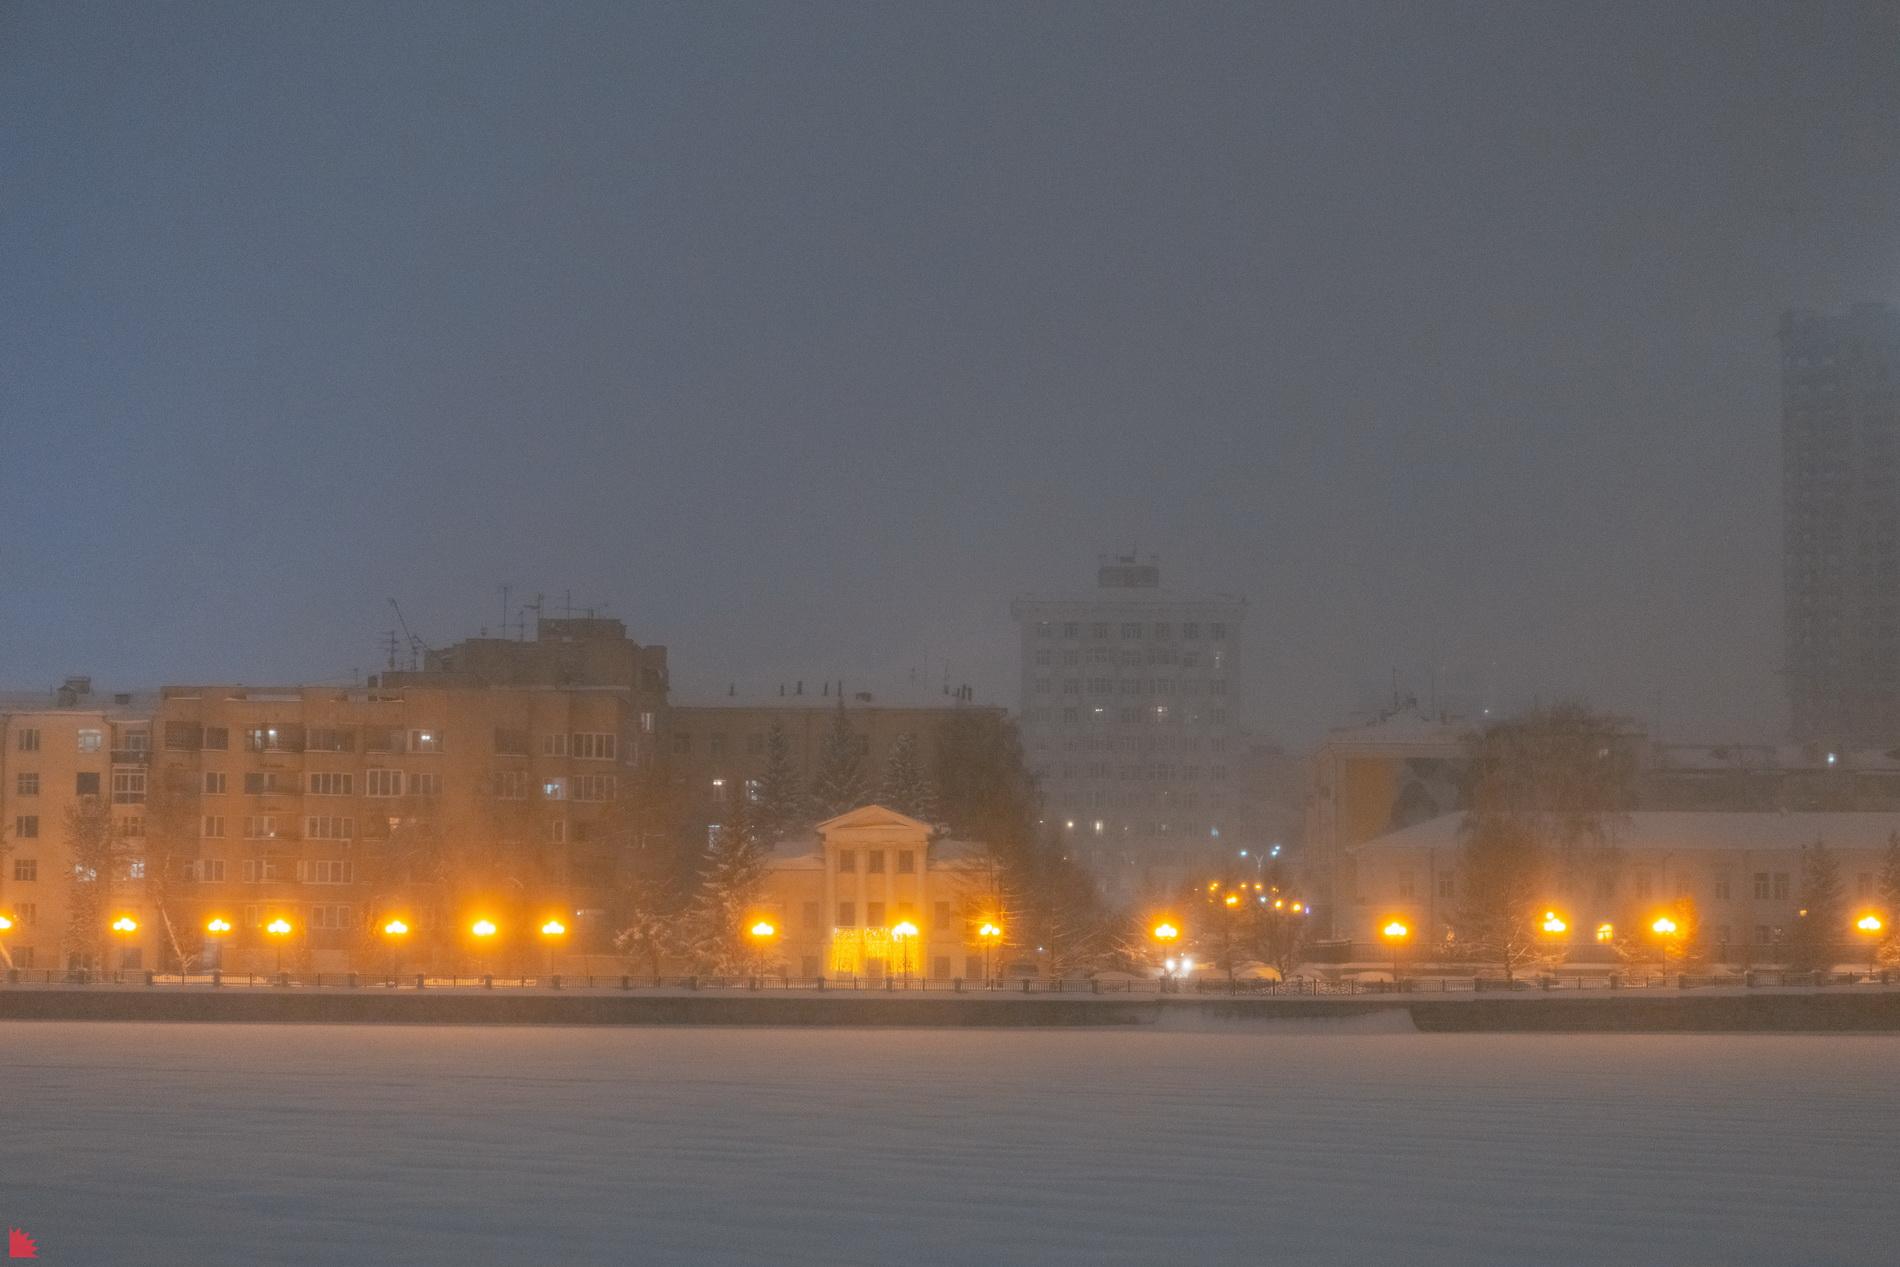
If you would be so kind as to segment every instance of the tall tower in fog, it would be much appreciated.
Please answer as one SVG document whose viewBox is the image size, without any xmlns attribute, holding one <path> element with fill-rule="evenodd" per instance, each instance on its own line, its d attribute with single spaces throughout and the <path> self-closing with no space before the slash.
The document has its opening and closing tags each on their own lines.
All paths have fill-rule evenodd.
<svg viewBox="0 0 1900 1267">
<path fill-rule="evenodd" d="M 1020 598 L 1012 606 L 1021 634 L 1021 719 L 1027 758 L 1040 783 L 1044 822 L 1065 834 L 1080 855 L 1123 876 L 1237 846 L 1238 789 L 1244 761 L 1239 722 L 1241 672 L 1237 654 L 1247 603 L 1232 595 L 1164 590 L 1157 560 L 1123 556 L 1101 562 L 1094 590 Z"/>
<path fill-rule="evenodd" d="M 1891 747 L 1900 743 L 1900 308 L 1865 303 L 1838 315 L 1795 310 L 1782 319 L 1785 664 L 1794 738 L 1850 747 Z"/>
</svg>

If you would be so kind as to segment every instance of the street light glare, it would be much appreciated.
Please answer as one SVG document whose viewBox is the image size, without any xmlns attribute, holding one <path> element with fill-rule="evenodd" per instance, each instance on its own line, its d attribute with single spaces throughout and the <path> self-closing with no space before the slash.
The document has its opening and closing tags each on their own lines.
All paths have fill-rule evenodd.
<svg viewBox="0 0 1900 1267">
<path fill-rule="evenodd" d="M 12 919 L 4 915 L 0 915 L 0 933 L 12 929 L 14 925 Z"/>
<path fill-rule="evenodd" d="M 275 936 L 283 936 L 289 934 L 292 930 L 292 925 L 286 920 L 280 917 L 271 921 L 266 927 L 266 931 Z"/>
<path fill-rule="evenodd" d="M 1172 924 L 1167 922 L 1158 923 L 1151 932 L 1157 940 L 1170 941 L 1177 939 L 1179 935 L 1179 929 Z"/>
<path fill-rule="evenodd" d="M 486 919 L 481 919 L 474 922 L 471 928 L 472 934 L 479 938 L 493 937 L 497 931 L 497 926 L 493 921 Z"/>
<path fill-rule="evenodd" d="M 919 930 L 915 924 L 905 920 L 894 926 L 891 931 L 894 938 L 903 938 L 914 937 L 918 934 Z"/>
<path fill-rule="evenodd" d="M 122 916 L 114 921 L 110 926 L 113 931 L 123 933 L 135 932 L 139 926 L 136 920 L 128 916 Z"/>
<path fill-rule="evenodd" d="M 542 925 L 540 930 L 543 935 L 552 937 L 564 935 L 567 930 L 563 923 L 555 919 L 551 919 Z"/>
<path fill-rule="evenodd" d="M 390 936 L 400 936 L 405 935 L 410 931 L 408 925 L 400 919 L 392 919 L 383 926 L 383 932 Z"/>
<path fill-rule="evenodd" d="M 749 931 L 752 936 L 762 938 L 769 938 L 776 934 L 776 927 L 768 921 L 762 920 L 754 924 Z"/>
<path fill-rule="evenodd" d="M 1001 937 L 1003 929 L 993 922 L 984 922 L 978 930 L 979 938 L 992 939 Z"/>
<path fill-rule="evenodd" d="M 1652 923 L 1651 927 L 1654 932 L 1660 935 L 1672 935 L 1678 931 L 1678 924 L 1668 916 L 1660 916 Z"/>
<path fill-rule="evenodd" d="M 1543 931 L 1554 934 L 1559 934 L 1567 931 L 1567 923 L 1554 912 L 1546 911 L 1542 925 Z"/>
<path fill-rule="evenodd" d="M 1883 922 L 1877 915 L 1870 913 L 1857 920 L 1856 927 L 1862 931 L 1872 933 L 1881 931 L 1884 926 Z"/>
<path fill-rule="evenodd" d="M 1385 937 L 1396 940 L 1406 938 L 1409 934 L 1409 927 L 1400 921 L 1394 919 L 1382 929 L 1382 933 Z"/>
<path fill-rule="evenodd" d="M 214 934 L 222 934 L 230 932 L 232 928 L 230 922 L 220 917 L 210 919 L 206 925 L 207 932 Z"/>
</svg>

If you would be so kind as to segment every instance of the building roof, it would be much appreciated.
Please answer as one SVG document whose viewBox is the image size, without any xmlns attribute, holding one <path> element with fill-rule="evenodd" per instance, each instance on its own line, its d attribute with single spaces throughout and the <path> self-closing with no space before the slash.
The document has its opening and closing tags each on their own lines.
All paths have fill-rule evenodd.
<svg viewBox="0 0 1900 1267">
<path fill-rule="evenodd" d="M 1431 746 L 1460 747 L 1469 729 L 1468 723 L 1429 717 L 1416 709 L 1402 709 L 1365 724 L 1338 728 L 1329 732 L 1321 747 L 1355 746 L 1370 747 L 1403 746 Z"/>
<path fill-rule="evenodd" d="M 921 681 L 866 679 L 843 679 L 845 711 L 850 712 L 869 708 L 912 709 L 1002 708 L 1002 705 L 984 704 L 958 697 L 956 689 Z M 797 683 L 776 684 L 768 689 L 735 689 L 711 695 L 675 693 L 671 702 L 674 709 L 770 709 L 803 710 L 836 708 L 840 697 L 834 683 L 827 694 L 826 683 L 809 679 L 802 694 L 796 692 Z"/>
<path fill-rule="evenodd" d="M 1830 811 L 1635 811 L 1611 817 L 1608 826 L 1612 844 L 1634 850 L 1673 850 L 1790 849 L 1821 842 L 1832 848 L 1855 850 L 1885 849 L 1890 839 L 1900 834 L 1900 812 Z M 1463 841 L 1464 813 L 1449 813 L 1372 839 L 1354 847 L 1354 851 L 1400 848 L 1457 848 Z"/>
</svg>

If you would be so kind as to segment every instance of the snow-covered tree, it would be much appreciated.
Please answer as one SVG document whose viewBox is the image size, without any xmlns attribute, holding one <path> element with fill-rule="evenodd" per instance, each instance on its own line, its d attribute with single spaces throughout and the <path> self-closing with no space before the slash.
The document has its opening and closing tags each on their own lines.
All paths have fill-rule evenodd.
<svg viewBox="0 0 1900 1267">
<path fill-rule="evenodd" d="M 809 824 L 805 811 L 807 799 L 799 785 L 796 771 L 791 758 L 789 741 L 781 724 L 774 721 L 767 733 L 765 764 L 759 775 L 752 810 L 759 836 L 768 843 L 777 843 Z"/>
<path fill-rule="evenodd" d="M 1823 842 L 1818 841 L 1803 851 L 1798 913 L 1787 941 L 1787 962 L 1792 969 L 1807 971 L 1831 968 L 1846 924 L 1846 910 L 1838 860 Z"/>
<path fill-rule="evenodd" d="M 1877 951 L 1878 960 L 1886 968 L 1900 967 L 1900 832 L 1890 834 L 1878 883 L 1878 893 L 1882 909 L 1879 914 L 1884 923 Z"/>
<path fill-rule="evenodd" d="M 685 920 L 691 955 L 697 968 L 714 973 L 743 972 L 750 961 L 751 951 L 747 931 L 764 886 L 772 847 L 761 836 L 756 815 L 747 800 L 741 796 L 728 820 L 714 835 L 705 849 L 696 889 Z"/>
<path fill-rule="evenodd" d="M 105 965 L 113 888 L 126 857 L 123 838 L 119 836 L 110 805 L 100 796 L 85 795 L 67 808 L 65 827 L 72 869 L 67 878 L 69 919 L 64 944 L 67 953 L 83 963 Z"/>
<path fill-rule="evenodd" d="M 821 745 L 810 790 L 811 813 L 819 822 L 863 805 L 869 798 L 859 737 L 851 729 L 842 699 L 840 697 L 831 727 Z"/>
<path fill-rule="evenodd" d="M 916 735 L 906 732 L 898 736 L 887 759 L 881 783 L 875 798 L 880 805 L 935 826 L 937 810 L 935 793 L 928 774 L 918 756 Z"/>
</svg>

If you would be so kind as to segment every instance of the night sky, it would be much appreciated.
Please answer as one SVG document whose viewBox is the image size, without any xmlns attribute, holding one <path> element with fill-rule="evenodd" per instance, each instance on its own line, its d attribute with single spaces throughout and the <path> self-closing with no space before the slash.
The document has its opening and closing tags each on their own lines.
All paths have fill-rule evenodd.
<svg viewBox="0 0 1900 1267">
<path fill-rule="evenodd" d="M 341 681 L 379 667 L 391 595 L 431 643 L 499 627 L 502 583 L 609 611 L 672 652 L 677 695 L 838 676 L 944 675 L 1014 705 L 1012 594 L 1089 586 L 1101 551 L 1159 552 L 1169 583 L 1248 595 L 1249 722 L 1301 746 L 1404 680 L 1502 707 L 1577 692 L 1687 739 L 1773 738 L 1781 729 L 1777 316 L 1783 307 L 1900 299 L 1900 8 L 1713 4 L 909 5 L 7 4 L 0 24 L 0 687 L 36 688 L 78 671 L 121 689 L 170 681 Z"/>
</svg>

